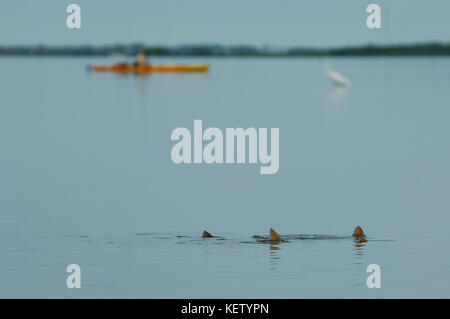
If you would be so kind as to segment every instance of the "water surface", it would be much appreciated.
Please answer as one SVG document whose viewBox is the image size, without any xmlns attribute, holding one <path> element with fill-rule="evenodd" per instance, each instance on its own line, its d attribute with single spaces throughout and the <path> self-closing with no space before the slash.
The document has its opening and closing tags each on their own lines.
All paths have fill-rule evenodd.
<svg viewBox="0 0 450 319">
<path fill-rule="evenodd" d="M 324 76 L 322 60 L 314 59 L 227 59 L 153 59 L 157 62 L 211 63 L 210 74 L 133 76 L 86 73 L 86 64 L 111 64 L 118 58 L 30 58 L 2 57 L 0 79 L 0 297 L 150 297 L 154 298 L 249 297 L 279 298 L 320 297 L 450 297 L 449 257 L 450 129 L 450 58 L 360 58 L 330 59 L 330 67 L 348 77 L 352 83 L 349 88 L 334 88 Z M 280 171 L 274 175 L 259 175 L 259 164 L 233 165 L 174 165 L 170 157 L 172 129 L 179 127 L 193 128 L 193 119 L 202 119 L 204 127 L 278 127 L 280 131 Z M 82 288 L 69 290 L 65 285 L 67 264 L 78 263 L 82 270 Z M 368 289 L 366 267 L 374 262 L 382 268 L 382 289 Z M 292 239 L 278 245 L 257 242 L 252 236 L 267 236 L 270 226 Z M 369 243 L 356 246 L 350 236 L 355 225 L 361 225 L 369 237 Z M 205 229 L 224 239 L 202 240 L 201 233 Z M 301 238 L 305 234 L 312 234 L 312 238 Z"/>
</svg>

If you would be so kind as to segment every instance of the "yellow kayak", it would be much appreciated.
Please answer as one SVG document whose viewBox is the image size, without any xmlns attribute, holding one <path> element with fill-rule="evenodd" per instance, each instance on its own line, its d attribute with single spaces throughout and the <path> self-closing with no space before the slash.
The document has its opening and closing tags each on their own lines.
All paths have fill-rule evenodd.
<svg viewBox="0 0 450 319">
<path fill-rule="evenodd" d="M 151 73 L 181 73 L 202 72 L 206 72 L 210 69 L 208 64 L 196 65 L 156 65 L 140 66 L 136 66 L 124 64 L 117 64 L 119 65 L 105 66 L 95 65 L 90 67 L 91 70 L 95 72 L 104 72 L 127 73 L 136 73 L 140 74 Z"/>
</svg>

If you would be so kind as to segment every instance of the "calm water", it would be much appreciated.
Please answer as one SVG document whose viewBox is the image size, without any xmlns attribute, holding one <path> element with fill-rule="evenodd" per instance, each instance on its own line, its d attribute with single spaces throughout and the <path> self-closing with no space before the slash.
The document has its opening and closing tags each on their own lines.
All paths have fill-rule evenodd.
<svg viewBox="0 0 450 319">
<path fill-rule="evenodd" d="M 450 195 L 450 59 L 330 59 L 330 67 L 346 75 L 353 82 L 349 89 L 334 89 L 324 76 L 322 60 L 313 59 L 154 59 L 158 62 L 212 63 L 208 75 L 157 75 L 143 77 L 88 73 L 84 66 L 93 63 L 110 64 L 118 59 L 80 58 L 1 58 L 0 62 L 0 297 L 154 297 L 158 298 L 241 297 L 293 298 L 306 297 L 450 297 Z M 259 164 L 235 165 L 174 165 L 170 158 L 170 131 L 181 126 L 193 130 L 193 119 L 202 119 L 204 127 L 280 127 L 280 169 L 277 175 L 259 175 Z M 306 240 L 294 239 L 276 246 L 257 242 L 252 235 L 267 235 L 271 226 L 281 234 L 322 234 L 330 237 Z M 82 270 L 82 289 L 70 289 L 65 286 L 67 264 L 78 263 Z M 381 289 L 368 289 L 366 267 L 373 262 L 381 266 Z M 348 236 L 359 223 L 371 239 L 366 245 L 357 248 Z M 202 240 L 200 236 L 204 229 L 225 239 Z"/>
</svg>

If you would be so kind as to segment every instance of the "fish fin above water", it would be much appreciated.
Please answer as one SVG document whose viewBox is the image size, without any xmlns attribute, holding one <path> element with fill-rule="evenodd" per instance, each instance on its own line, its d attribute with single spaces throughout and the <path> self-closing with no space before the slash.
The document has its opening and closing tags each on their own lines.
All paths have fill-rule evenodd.
<svg viewBox="0 0 450 319">
<path fill-rule="evenodd" d="M 282 239 L 276 231 L 271 228 L 270 229 L 270 239 L 271 241 L 275 241 L 280 242 L 278 241 L 283 241 Z"/>
<path fill-rule="evenodd" d="M 355 237 L 360 237 L 365 236 L 365 235 L 361 227 L 360 226 L 356 226 L 354 230 L 353 235 Z"/>
<path fill-rule="evenodd" d="M 213 238 L 214 236 L 208 232 L 207 231 L 203 231 L 202 237 L 205 238 Z"/>
<path fill-rule="evenodd" d="M 356 226 L 355 228 L 352 236 L 360 242 L 367 242 L 366 236 L 364 232 L 360 226 Z"/>
</svg>

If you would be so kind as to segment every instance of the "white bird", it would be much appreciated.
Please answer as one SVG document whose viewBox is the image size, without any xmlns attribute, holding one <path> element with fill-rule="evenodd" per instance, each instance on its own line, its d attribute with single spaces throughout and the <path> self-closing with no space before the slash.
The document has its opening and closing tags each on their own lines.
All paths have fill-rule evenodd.
<svg viewBox="0 0 450 319">
<path fill-rule="evenodd" d="M 350 85 L 350 81 L 347 78 L 340 74 L 334 71 L 329 70 L 328 63 L 328 62 L 325 58 L 325 75 L 332 81 L 334 85 L 339 86 L 348 86 Z"/>
</svg>

